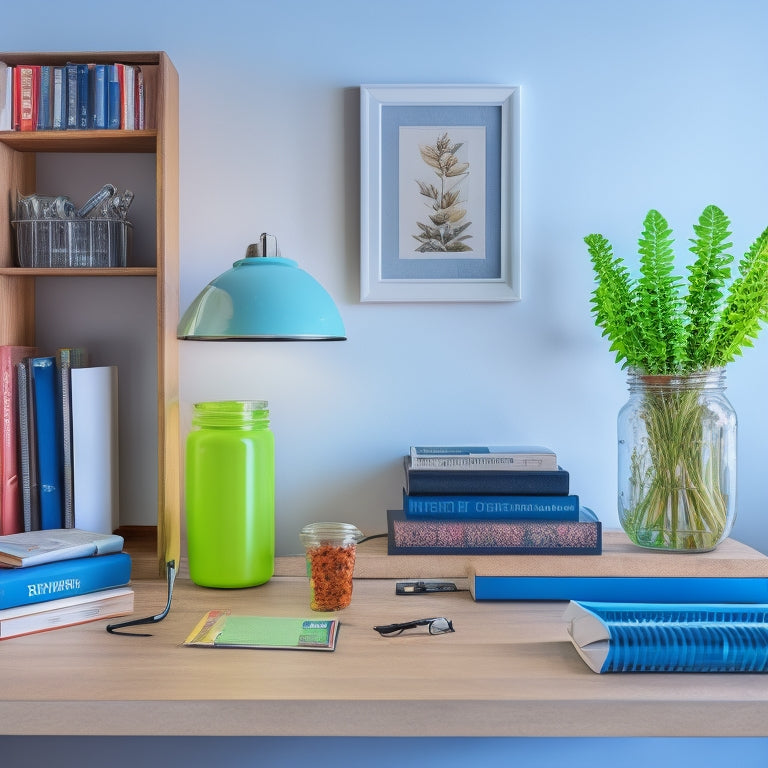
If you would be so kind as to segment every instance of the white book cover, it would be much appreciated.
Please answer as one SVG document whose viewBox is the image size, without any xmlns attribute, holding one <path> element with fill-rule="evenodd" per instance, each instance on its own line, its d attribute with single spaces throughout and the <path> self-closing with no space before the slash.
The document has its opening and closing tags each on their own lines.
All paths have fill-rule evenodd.
<svg viewBox="0 0 768 768">
<path fill-rule="evenodd" d="M 72 435 L 74 510 L 74 522 L 77 529 L 103 533 L 112 533 L 119 525 L 118 428 L 118 379 L 116 366 L 98 366 L 71 369 Z"/>
<path fill-rule="evenodd" d="M 0 61 L 0 131 L 12 130 L 12 68 Z"/>
</svg>

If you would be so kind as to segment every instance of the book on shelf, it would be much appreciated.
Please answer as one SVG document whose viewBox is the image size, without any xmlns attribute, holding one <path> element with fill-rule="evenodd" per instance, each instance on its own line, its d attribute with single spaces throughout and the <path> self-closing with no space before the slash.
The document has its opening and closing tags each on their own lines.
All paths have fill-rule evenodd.
<svg viewBox="0 0 768 768">
<path fill-rule="evenodd" d="M 118 378 L 116 365 L 71 368 L 72 443 L 74 510 L 74 523 L 78 528 L 108 534 L 119 526 L 118 408 L 117 403 Z"/>
<path fill-rule="evenodd" d="M 0 535 L 18 533 L 24 530 L 19 473 L 18 419 L 18 384 L 17 365 L 26 357 L 37 355 L 36 347 L 9 345 L 0 345 L 0 404 L 2 424 L 2 443 L 0 447 Z"/>
<path fill-rule="evenodd" d="M 44 529 L 58 529 L 63 527 L 62 458 L 62 441 L 60 420 L 58 408 L 59 399 L 56 361 L 54 356 L 30 357 L 29 362 L 34 405 L 40 514 L 40 527 Z"/>
<path fill-rule="evenodd" d="M 105 534 L 70 528 L 66 529 L 32 531 L 0 536 L 0 563 L 17 568 L 31 567 L 47 563 L 78 558 L 100 556 L 121 552 L 124 544 L 124 538 L 117 534 Z"/>
<path fill-rule="evenodd" d="M 229 610 L 213 610 L 206 613 L 183 643 L 188 647 L 220 648 L 285 649 L 335 651 L 340 621 L 335 618 L 314 618 L 274 617 L 232 614 Z"/>
<path fill-rule="evenodd" d="M 125 552 L 117 552 L 96 557 L 85 557 L 46 563 L 26 568 L 0 567 L 0 609 L 42 602 L 49 600 L 94 592 L 105 589 L 123 586 L 129 584 L 131 572 L 131 556 Z"/>
<path fill-rule="evenodd" d="M 132 130 L 146 128 L 146 74 L 140 65 L 70 62 L 65 65 L 40 64 L 36 65 L 19 64 L 12 66 L 0 62 L 0 130 L 32 131 L 51 130 L 117 129 Z"/>
<path fill-rule="evenodd" d="M 541 446 L 410 446 L 411 470 L 429 469 L 443 471 L 455 469 L 464 469 L 476 471 L 485 471 L 501 469 L 516 470 L 546 470 L 553 471 L 558 469 L 556 454 L 551 449 Z"/>
<path fill-rule="evenodd" d="M 88 364 L 88 358 L 87 351 L 83 348 L 60 348 L 57 352 L 57 360 L 59 388 L 62 450 L 62 485 L 63 507 L 63 527 L 72 529 L 75 525 L 74 518 L 74 486 L 73 463 L 72 408 L 71 381 L 71 369 L 83 367 Z"/>
<path fill-rule="evenodd" d="M 122 616 L 132 613 L 134 608 L 134 591 L 129 587 L 120 587 L 37 603 L 0 610 L 0 640 L 71 626 L 94 621 Z"/>
<path fill-rule="evenodd" d="M 22 510 L 25 531 L 39 530 L 41 526 L 40 516 L 35 419 L 34 406 L 34 393 L 29 362 L 32 358 L 27 357 L 17 365 L 17 385 L 18 410 L 17 414 L 19 446 L 19 470 Z"/>
<path fill-rule="evenodd" d="M 466 566 L 469 590 L 474 600 L 561 601 L 566 600 L 614 602 L 703 603 L 709 602 L 768 603 L 768 557 L 741 542 L 727 538 L 713 552 L 672 555 L 634 546 L 623 531 L 605 530 L 602 537 L 602 552 L 599 558 L 574 556 L 568 558 L 541 556 L 506 558 L 472 558 Z"/>
<path fill-rule="evenodd" d="M 503 469 L 478 471 L 466 469 L 412 469 L 410 455 L 404 456 L 405 487 L 406 493 L 414 495 L 486 494 L 531 495 L 567 495 L 569 491 L 569 472 L 560 467 L 556 470 L 507 470 Z"/>
<path fill-rule="evenodd" d="M 580 507 L 578 495 L 546 495 L 537 496 L 515 495 L 410 495 L 403 488 L 403 510 L 408 518 L 488 519 L 524 519 L 579 520 Z"/>
<path fill-rule="evenodd" d="M 515 554 L 600 555 L 602 547 L 602 525 L 592 510 L 582 506 L 578 521 L 522 520 L 413 519 L 408 518 L 402 510 L 388 510 L 388 555 L 414 554 Z"/>
<path fill-rule="evenodd" d="M 591 602 L 570 601 L 564 616 L 569 636 L 582 659 L 594 672 L 768 672 L 768 604 L 674 604 Z"/>
</svg>

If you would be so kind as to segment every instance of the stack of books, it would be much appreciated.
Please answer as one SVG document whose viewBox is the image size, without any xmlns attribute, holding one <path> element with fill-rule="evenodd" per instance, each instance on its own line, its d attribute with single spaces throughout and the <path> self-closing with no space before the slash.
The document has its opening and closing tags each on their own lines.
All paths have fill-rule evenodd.
<svg viewBox="0 0 768 768">
<path fill-rule="evenodd" d="M 34 347 L 2 345 L 0 351 L 2 442 L 0 449 L 0 535 L 47 529 L 72 528 L 108 534 L 118 528 L 118 453 L 117 368 L 113 366 L 90 366 L 86 350 L 79 348 L 60 348 L 55 355 L 43 355 Z"/>
<path fill-rule="evenodd" d="M 569 493 L 569 473 L 558 465 L 555 451 L 541 446 L 465 447 L 431 447 L 413 446 L 404 460 L 403 510 L 388 510 L 389 554 L 443 554 L 461 552 L 467 554 L 600 554 L 602 550 L 602 524 L 589 509 L 580 506 L 579 496 Z"/>
<path fill-rule="evenodd" d="M 123 551 L 123 538 L 118 535 L 95 534 L 74 529 L 54 530 L 19 533 L 0 537 L 0 640 L 127 614 L 133 612 L 134 594 L 129 585 L 131 570 L 131 557 Z"/>
</svg>

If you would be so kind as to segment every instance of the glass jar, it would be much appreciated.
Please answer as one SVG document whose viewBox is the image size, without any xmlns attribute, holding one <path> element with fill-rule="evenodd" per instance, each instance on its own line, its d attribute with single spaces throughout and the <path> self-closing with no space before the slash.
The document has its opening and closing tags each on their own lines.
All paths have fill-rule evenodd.
<svg viewBox="0 0 768 768">
<path fill-rule="evenodd" d="M 310 586 L 310 606 L 313 611 L 336 611 L 347 607 L 351 601 L 353 586 L 353 576 L 356 553 L 356 544 L 363 536 L 362 532 L 353 525 L 347 523 L 331 522 L 318 522 L 305 525 L 300 532 L 300 539 L 305 548 L 307 573 Z"/>
<path fill-rule="evenodd" d="M 618 506 L 621 525 L 634 543 L 643 547 L 684 552 L 701 552 L 714 549 L 730 532 L 736 515 L 736 467 L 737 417 L 725 394 L 725 368 L 718 368 L 689 374 L 673 375 L 647 375 L 631 369 L 628 378 L 630 397 L 618 415 Z"/>
<path fill-rule="evenodd" d="M 264 401 L 223 401 L 195 403 L 192 420 L 193 428 L 186 441 L 185 488 L 188 556 L 191 579 L 200 586 L 226 588 L 250 587 L 267 582 L 274 573 L 275 530 L 274 509 L 274 438 L 269 426 L 268 404 Z"/>
</svg>

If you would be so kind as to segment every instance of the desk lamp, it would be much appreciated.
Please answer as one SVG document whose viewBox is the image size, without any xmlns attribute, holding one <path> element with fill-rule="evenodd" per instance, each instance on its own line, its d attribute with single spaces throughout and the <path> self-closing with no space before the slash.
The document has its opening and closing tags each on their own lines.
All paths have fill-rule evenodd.
<svg viewBox="0 0 768 768">
<path fill-rule="evenodd" d="M 342 319 L 331 297 L 313 277 L 298 267 L 296 262 L 280 256 L 276 238 L 263 232 L 258 243 L 249 246 L 245 258 L 235 262 L 232 268 L 210 282 L 201 292 L 183 315 L 178 325 L 177 334 L 179 339 L 222 341 L 345 340 L 346 336 Z"/>
</svg>

